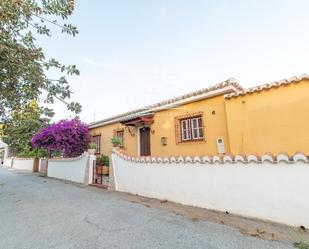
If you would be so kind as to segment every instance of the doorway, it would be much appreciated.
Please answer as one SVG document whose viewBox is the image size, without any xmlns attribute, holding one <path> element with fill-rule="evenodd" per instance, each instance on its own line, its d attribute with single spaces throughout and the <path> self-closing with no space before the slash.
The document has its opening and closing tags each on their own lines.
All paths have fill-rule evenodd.
<svg viewBox="0 0 309 249">
<path fill-rule="evenodd" d="M 150 134 L 150 128 L 148 127 L 142 127 L 140 128 L 139 129 L 139 148 L 140 156 L 149 156 L 151 155 Z"/>
</svg>

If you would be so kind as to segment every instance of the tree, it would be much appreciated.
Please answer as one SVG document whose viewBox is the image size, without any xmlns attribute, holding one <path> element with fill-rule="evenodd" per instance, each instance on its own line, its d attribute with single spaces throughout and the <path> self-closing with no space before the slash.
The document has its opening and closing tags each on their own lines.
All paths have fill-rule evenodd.
<svg viewBox="0 0 309 249">
<path fill-rule="evenodd" d="M 47 150 L 48 154 L 52 154 L 54 153 L 62 155 L 65 157 L 75 157 L 80 155 L 87 150 L 89 143 L 90 139 L 88 131 L 88 126 L 80 121 L 79 119 L 73 119 L 71 120 L 63 120 L 57 123 L 51 125 L 43 129 L 37 134 L 32 138 L 32 144 L 34 148 L 43 148 Z"/>
<path fill-rule="evenodd" d="M 48 124 L 49 119 L 41 117 L 41 111 L 36 101 L 32 100 L 27 104 L 23 106 L 21 110 L 17 111 L 13 111 L 11 118 L 7 120 L 7 122 L 2 125 L 3 134 L 2 138 L 5 143 L 9 144 L 12 149 L 17 153 L 31 154 L 35 154 L 37 151 L 33 151 L 31 141 L 32 136 L 42 128 Z"/>
<path fill-rule="evenodd" d="M 65 22 L 68 17 L 73 13 L 74 7 L 74 0 L 1 0 L 0 3 L 0 105 L 0 122 L 7 123 L 15 113 L 21 110 L 23 106 L 28 105 L 32 100 L 43 101 L 39 108 L 44 115 L 51 117 L 53 113 L 51 109 L 44 107 L 44 103 L 53 103 L 55 99 L 59 99 L 66 104 L 68 109 L 78 114 L 81 110 L 80 104 L 74 102 L 68 103 L 72 92 L 64 75 L 78 75 L 79 72 L 75 65 L 71 65 L 67 66 L 63 65 L 54 58 L 48 59 L 41 48 L 36 45 L 35 34 L 51 37 L 51 32 L 50 27 L 54 26 L 58 28 L 64 33 L 75 36 L 78 32 L 74 26 Z M 58 79 L 51 79 L 47 77 L 46 72 L 51 69 L 56 69 L 60 74 Z"/>
<path fill-rule="evenodd" d="M 0 138 L 1 140 L 4 134 L 3 133 L 3 124 L 0 123 Z"/>
</svg>

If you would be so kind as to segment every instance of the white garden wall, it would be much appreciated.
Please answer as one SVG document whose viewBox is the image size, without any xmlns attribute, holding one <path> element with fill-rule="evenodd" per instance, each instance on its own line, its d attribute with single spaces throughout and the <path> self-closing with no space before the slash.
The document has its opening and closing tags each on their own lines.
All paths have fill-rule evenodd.
<svg viewBox="0 0 309 249">
<path fill-rule="evenodd" d="M 6 167 L 11 168 L 12 167 L 13 159 L 15 158 L 11 157 L 4 157 L 3 162 L 3 166 Z"/>
<path fill-rule="evenodd" d="M 23 170 L 31 171 L 32 172 L 33 170 L 34 158 L 14 158 L 13 163 L 13 167 L 14 169 Z"/>
<path fill-rule="evenodd" d="M 188 205 L 222 211 L 228 211 L 235 214 L 269 220 L 294 226 L 304 225 L 309 228 L 309 164 L 305 155 L 296 155 L 293 162 L 288 162 L 288 158 L 284 155 L 278 156 L 275 162 L 270 155 L 264 155 L 262 163 L 258 163 L 255 155 L 244 158 L 240 156 L 233 158 L 226 156 L 223 160 L 219 157 L 205 158 L 130 158 L 117 152 L 112 155 L 116 190 L 149 197 L 168 200 Z"/>
<path fill-rule="evenodd" d="M 86 168 L 88 160 L 88 153 L 84 153 L 84 154 L 76 158 L 54 159 L 49 159 L 48 162 L 47 176 L 70 181 L 80 183 L 84 183 L 85 180 Z"/>
</svg>

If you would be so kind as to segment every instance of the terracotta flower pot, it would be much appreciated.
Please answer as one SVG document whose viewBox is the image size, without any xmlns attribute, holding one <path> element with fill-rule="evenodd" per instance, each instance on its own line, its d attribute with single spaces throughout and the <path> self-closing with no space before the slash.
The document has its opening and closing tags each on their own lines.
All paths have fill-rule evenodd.
<svg viewBox="0 0 309 249">
<path fill-rule="evenodd" d="M 88 153 L 92 155 L 94 155 L 96 150 L 97 149 L 88 149 Z"/>
<path fill-rule="evenodd" d="M 103 166 L 96 166 L 96 174 L 100 175 L 103 174 Z"/>
<path fill-rule="evenodd" d="M 102 171 L 103 175 L 109 175 L 109 168 L 110 167 L 106 166 L 101 167 L 103 168 Z"/>
</svg>

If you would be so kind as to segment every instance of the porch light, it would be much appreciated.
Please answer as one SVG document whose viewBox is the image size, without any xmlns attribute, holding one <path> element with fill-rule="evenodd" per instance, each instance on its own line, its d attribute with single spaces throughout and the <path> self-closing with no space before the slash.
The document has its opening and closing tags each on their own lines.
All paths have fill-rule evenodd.
<svg viewBox="0 0 309 249">
<path fill-rule="evenodd" d="M 167 144 L 167 137 L 161 137 L 161 145 L 166 146 Z"/>
</svg>

